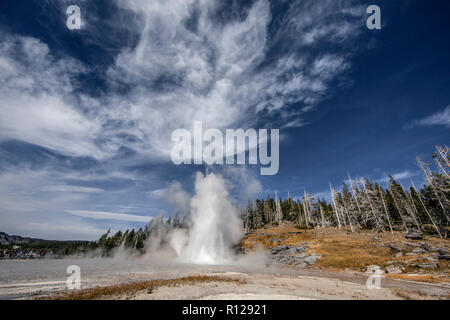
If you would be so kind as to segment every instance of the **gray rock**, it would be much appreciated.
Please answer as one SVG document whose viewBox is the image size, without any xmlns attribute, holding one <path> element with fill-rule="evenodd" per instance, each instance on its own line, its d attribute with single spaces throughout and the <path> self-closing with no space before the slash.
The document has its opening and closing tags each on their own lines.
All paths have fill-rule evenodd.
<svg viewBox="0 0 450 320">
<path fill-rule="evenodd" d="M 314 254 L 312 254 L 312 255 L 303 259 L 304 262 L 310 265 L 315 264 L 317 262 L 318 258 L 318 256 Z"/>
<path fill-rule="evenodd" d="M 294 265 L 302 266 L 311 265 L 315 263 L 321 256 L 317 254 L 313 254 L 310 256 L 306 255 L 308 254 L 293 255 L 289 255 L 282 253 L 279 254 L 271 256 L 271 260 L 274 262 L 283 264 Z"/>
<path fill-rule="evenodd" d="M 390 266 L 386 268 L 386 273 L 397 274 L 399 274 L 403 272 L 401 268 L 397 266 Z"/>
<path fill-rule="evenodd" d="M 409 247 L 414 248 L 418 246 L 421 246 L 417 243 L 413 243 L 404 241 L 402 242 L 405 246 Z"/>
<path fill-rule="evenodd" d="M 450 260 L 450 253 L 442 249 L 440 249 L 438 253 L 438 258 L 442 260 Z"/>
<path fill-rule="evenodd" d="M 389 248 L 395 251 L 401 252 L 402 250 L 402 248 L 398 246 L 392 245 L 393 244 L 389 245 Z"/>
<path fill-rule="evenodd" d="M 375 265 L 368 265 L 366 266 L 361 270 L 367 273 L 374 273 L 380 271 L 382 271 L 379 266 Z"/>
<path fill-rule="evenodd" d="M 297 265 L 305 263 L 304 258 L 303 258 L 296 256 L 292 256 L 280 255 L 276 258 L 276 262 L 284 264 L 293 265 Z"/>
<path fill-rule="evenodd" d="M 422 263 L 418 265 L 421 268 L 432 269 L 436 269 L 438 267 L 437 263 L 429 262 L 431 263 Z"/>
<path fill-rule="evenodd" d="M 287 264 L 293 264 L 293 259 L 292 261 L 291 257 L 287 256 L 283 256 L 279 261 L 280 263 Z"/>
<path fill-rule="evenodd" d="M 395 256 L 395 257 L 399 257 L 403 256 L 403 252 L 398 252 Z"/>
<path fill-rule="evenodd" d="M 297 253 L 301 253 L 306 251 L 306 249 L 305 247 L 297 246 L 292 246 L 280 245 L 273 248 L 272 247 L 271 253 L 272 255 L 276 255 L 281 253 L 284 254 L 289 254 L 293 255 Z"/>
<path fill-rule="evenodd" d="M 310 255 L 305 254 L 309 247 L 305 245 L 297 246 L 278 245 L 272 248 L 270 257 L 268 258 L 273 262 L 283 264 L 302 266 L 311 265 L 316 263 L 317 259 L 322 255 L 314 253 Z"/>
<path fill-rule="evenodd" d="M 421 244 L 423 249 L 429 252 L 437 252 L 441 249 L 440 248 L 424 243 L 422 244 Z"/>
<path fill-rule="evenodd" d="M 425 259 L 428 261 L 436 263 L 438 262 L 438 259 L 430 255 L 431 256 L 426 257 Z"/>
<path fill-rule="evenodd" d="M 405 238 L 415 240 L 419 240 L 423 239 L 423 233 L 419 232 L 408 232 L 405 236 Z"/>
<path fill-rule="evenodd" d="M 293 247 L 289 249 L 291 254 L 302 253 L 306 251 L 306 248 L 304 247 L 297 246 L 299 247 Z"/>
<path fill-rule="evenodd" d="M 275 255 L 283 251 L 285 251 L 289 249 L 289 247 L 284 245 L 281 245 L 277 246 L 273 248 L 272 247 L 271 254 L 274 255 Z"/>
<path fill-rule="evenodd" d="M 418 254 L 422 254 L 427 252 L 426 250 L 420 247 L 416 247 L 413 251 L 413 252 Z"/>
</svg>

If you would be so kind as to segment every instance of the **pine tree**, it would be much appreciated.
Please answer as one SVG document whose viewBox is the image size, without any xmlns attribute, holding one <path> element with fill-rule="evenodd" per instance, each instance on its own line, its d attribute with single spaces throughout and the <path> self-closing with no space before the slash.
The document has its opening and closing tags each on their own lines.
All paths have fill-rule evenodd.
<svg viewBox="0 0 450 320">
<path fill-rule="evenodd" d="M 135 231 L 133 228 L 127 235 L 125 238 L 124 246 L 127 248 L 132 248 L 134 247 L 135 239 Z"/>
<path fill-rule="evenodd" d="M 108 238 L 109 232 L 110 234 L 110 229 L 108 229 L 107 232 L 100 237 L 97 243 L 97 246 L 100 248 L 104 247 L 104 245 Z"/>
</svg>

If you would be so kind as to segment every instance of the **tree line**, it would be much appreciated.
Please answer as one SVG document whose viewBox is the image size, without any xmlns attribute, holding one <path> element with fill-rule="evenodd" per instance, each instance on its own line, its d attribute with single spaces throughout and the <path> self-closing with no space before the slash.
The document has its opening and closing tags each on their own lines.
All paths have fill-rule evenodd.
<svg viewBox="0 0 450 320">
<path fill-rule="evenodd" d="M 426 183 L 422 188 L 417 189 L 413 182 L 406 188 L 390 175 L 386 188 L 382 188 L 380 184 L 369 179 L 352 179 L 348 174 L 348 180 L 342 184 L 342 190 L 338 191 L 330 183 L 330 201 L 319 198 L 315 199 L 311 193 L 305 191 L 302 197 L 294 200 L 290 195 L 284 200 L 275 195 L 275 199 L 270 197 L 249 201 L 243 213 L 244 229 L 248 232 L 255 229 L 269 225 L 277 225 L 285 221 L 295 222 L 299 228 L 322 228 L 331 226 L 339 228 L 347 228 L 353 231 L 357 228 L 371 229 L 377 231 L 385 231 L 404 230 L 408 232 L 426 232 L 435 234 L 443 238 L 448 237 L 450 204 L 449 148 L 437 146 L 436 151 L 433 155 L 434 164 L 426 163 L 417 157 L 417 162 L 424 175 Z"/>
<path fill-rule="evenodd" d="M 327 227 L 346 228 L 351 231 L 360 228 L 383 232 L 392 232 L 396 230 L 403 230 L 407 232 L 427 232 L 444 238 L 448 237 L 450 204 L 450 179 L 448 173 L 450 167 L 449 148 L 444 148 L 438 146 L 433 154 L 434 166 L 419 159 L 416 160 L 424 175 L 426 183 L 420 190 L 412 183 L 406 188 L 391 176 L 385 189 L 379 183 L 366 179 L 354 179 L 349 175 L 348 180 L 343 183 L 340 192 L 330 184 L 330 202 L 323 198 L 316 198 L 309 192 L 305 191 L 302 197 L 294 200 L 290 195 L 284 200 L 277 196 L 264 199 L 249 200 L 245 209 L 241 210 L 243 227 L 246 232 L 266 226 L 278 225 L 285 221 L 293 222 L 300 228 L 323 228 Z M 177 212 L 174 217 L 164 220 L 162 215 L 155 218 L 145 227 L 137 229 L 129 229 L 124 232 L 118 231 L 112 235 L 110 229 L 97 240 L 88 244 L 88 248 L 92 250 L 99 249 L 106 257 L 113 253 L 115 248 L 121 247 L 138 254 L 144 253 L 150 246 L 162 248 L 168 240 L 167 235 L 175 228 L 189 229 L 190 225 L 189 213 L 182 218 Z"/>
<path fill-rule="evenodd" d="M 153 246 L 159 248 L 163 247 L 169 239 L 168 234 L 174 229 L 178 228 L 189 229 L 189 215 L 185 215 L 182 219 L 177 211 L 174 217 L 170 217 L 164 221 L 163 215 L 159 215 L 143 228 L 135 229 L 128 229 L 124 232 L 120 231 L 120 230 L 113 234 L 112 235 L 110 229 L 105 233 L 96 241 L 90 243 L 90 248 L 93 250 L 100 249 L 102 256 L 110 256 L 115 248 L 122 247 L 127 250 L 139 254 L 143 254 L 149 246 Z"/>
</svg>

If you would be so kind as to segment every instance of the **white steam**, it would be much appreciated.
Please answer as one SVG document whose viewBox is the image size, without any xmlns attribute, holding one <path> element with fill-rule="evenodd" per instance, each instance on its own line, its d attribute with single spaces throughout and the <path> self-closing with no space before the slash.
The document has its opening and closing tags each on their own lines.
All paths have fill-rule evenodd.
<svg viewBox="0 0 450 320">
<path fill-rule="evenodd" d="M 182 229 L 173 229 L 170 234 L 170 238 L 169 242 L 174 251 L 176 252 L 177 256 L 180 256 L 183 250 L 187 243 L 187 234 L 186 230 Z"/>
<path fill-rule="evenodd" d="M 181 253 L 180 258 L 183 262 L 203 264 L 226 264 L 230 262 L 233 256 L 232 246 L 239 242 L 243 234 L 242 223 L 240 218 L 238 209 L 231 203 L 224 179 L 214 173 L 204 176 L 198 172 L 196 177 L 195 188 L 195 194 L 190 201 L 191 217 L 192 225 L 190 229 L 187 245 Z"/>
</svg>

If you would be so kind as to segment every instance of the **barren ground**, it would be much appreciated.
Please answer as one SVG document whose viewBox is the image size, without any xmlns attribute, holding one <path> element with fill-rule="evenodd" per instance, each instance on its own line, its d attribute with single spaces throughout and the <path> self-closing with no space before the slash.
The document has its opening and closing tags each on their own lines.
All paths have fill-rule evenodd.
<svg viewBox="0 0 450 320">
<path fill-rule="evenodd" d="M 63 259 L 52 263 L 61 264 L 54 268 L 58 271 L 64 265 L 74 263 L 87 263 L 81 266 L 84 271 L 82 290 L 68 291 L 65 287 L 65 273 L 58 277 L 45 272 L 33 274 L 21 272 L 26 275 L 14 281 L 7 280 L 14 271 L 10 264 L 0 272 L 0 298 L 88 299 L 450 299 L 450 281 L 448 260 L 439 259 L 434 247 L 449 251 L 449 241 L 426 235 L 423 240 L 407 240 L 401 232 L 379 234 L 365 231 L 349 232 L 332 228 L 317 230 L 299 230 L 289 223 L 281 226 L 258 230 L 246 236 L 242 242 L 242 249 L 247 252 L 241 263 L 227 266 L 183 266 L 172 264 L 149 265 L 149 261 L 117 262 L 113 260 L 98 260 L 95 265 L 82 260 L 73 262 Z M 276 264 L 264 259 L 270 256 L 270 249 L 279 245 L 298 246 L 307 246 L 306 254 L 314 253 L 322 256 L 314 264 L 306 266 Z M 365 285 L 369 275 L 365 267 L 377 264 L 383 271 L 380 289 L 370 289 Z M 428 248 L 426 252 L 412 253 L 416 247 Z M 432 268 L 419 267 L 423 263 L 432 263 Z M 385 271 L 391 267 L 395 267 L 396 272 Z M 392 245 L 397 246 L 401 251 L 391 249 Z M 39 262 L 44 263 L 50 271 L 49 262 Z"/>
</svg>

